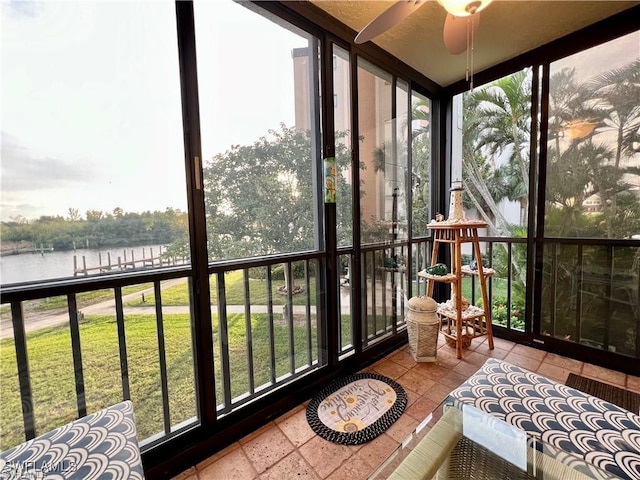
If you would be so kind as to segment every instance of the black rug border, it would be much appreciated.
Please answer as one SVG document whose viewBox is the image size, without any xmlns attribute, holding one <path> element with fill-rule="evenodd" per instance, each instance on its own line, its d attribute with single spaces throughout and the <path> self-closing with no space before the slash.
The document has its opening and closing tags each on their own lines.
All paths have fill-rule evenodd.
<svg viewBox="0 0 640 480">
<path fill-rule="evenodd" d="M 312 430 L 321 437 L 332 442 L 345 445 L 357 445 L 371 441 L 389 428 L 403 414 L 408 402 L 408 398 L 403 387 L 391 378 L 375 373 L 356 373 L 335 380 L 316 394 L 307 406 L 306 413 L 307 421 Z M 367 378 L 374 379 L 384 382 L 394 389 L 397 398 L 393 406 L 372 424 L 357 432 L 339 432 L 328 427 L 320 420 L 317 413 L 318 407 L 325 398 L 348 384 L 358 380 Z"/>
</svg>

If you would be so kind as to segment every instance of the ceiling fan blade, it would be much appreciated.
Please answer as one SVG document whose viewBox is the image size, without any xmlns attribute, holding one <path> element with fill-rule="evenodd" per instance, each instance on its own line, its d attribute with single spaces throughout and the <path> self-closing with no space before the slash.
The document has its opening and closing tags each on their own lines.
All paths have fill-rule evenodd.
<svg viewBox="0 0 640 480">
<path fill-rule="evenodd" d="M 449 52 L 454 55 L 458 55 L 464 53 L 467 48 L 467 33 L 475 35 L 479 26 L 480 16 L 479 12 L 474 14 L 466 17 L 458 17 L 448 14 L 445 20 L 443 32 L 443 40 L 446 47 Z M 468 24 L 470 27 L 469 33 L 467 29 Z"/>
<path fill-rule="evenodd" d="M 421 6 L 427 0 L 400 0 L 395 3 L 384 11 L 370 22 L 359 32 L 354 41 L 357 44 L 361 44 L 371 40 L 397 24 L 407 17 Z"/>
</svg>

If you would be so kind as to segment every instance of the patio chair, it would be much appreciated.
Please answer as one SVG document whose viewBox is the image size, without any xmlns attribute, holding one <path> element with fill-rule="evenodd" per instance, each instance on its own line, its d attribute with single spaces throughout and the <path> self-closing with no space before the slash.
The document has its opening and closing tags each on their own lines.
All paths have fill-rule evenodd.
<svg viewBox="0 0 640 480">
<path fill-rule="evenodd" d="M 10 449 L 0 453 L 0 479 L 5 480 L 32 478 L 37 479 L 44 478 L 88 480 L 102 478 L 130 480 L 145 479 L 136 434 L 136 428 L 132 401 L 127 400 L 76 420 Z"/>
</svg>

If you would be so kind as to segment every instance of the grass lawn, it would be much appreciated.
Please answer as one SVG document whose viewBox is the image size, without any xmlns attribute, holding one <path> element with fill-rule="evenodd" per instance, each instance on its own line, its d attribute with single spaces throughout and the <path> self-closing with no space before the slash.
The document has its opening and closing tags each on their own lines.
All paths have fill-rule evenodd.
<svg viewBox="0 0 640 480">
<path fill-rule="evenodd" d="M 244 305 L 244 290 L 243 271 L 237 270 L 225 274 L 225 292 L 227 305 Z M 182 285 L 178 285 L 162 290 L 162 304 L 169 306 L 189 305 L 189 291 L 186 283 Z M 250 301 L 251 305 L 267 305 L 267 282 L 263 279 L 249 278 Z M 310 277 L 310 291 L 293 295 L 293 305 L 306 305 L 307 293 L 313 306 L 316 300 L 316 288 L 315 277 Z M 284 305 L 288 297 L 277 292 L 278 288 L 284 285 L 284 280 L 273 280 L 271 288 L 272 299 L 273 305 Z M 213 274 L 210 278 L 210 294 L 212 304 L 217 304 L 217 278 Z M 145 305 L 140 297 L 127 302 L 125 306 L 141 306 Z M 145 296 L 145 304 L 154 304 L 155 296 L 151 294 Z M 304 288 L 305 283 L 303 278 L 299 278 L 295 280 L 295 286 Z"/>
<path fill-rule="evenodd" d="M 42 434 L 77 417 L 75 386 L 69 329 L 64 327 L 39 330 L 26 336 L 37 434 Z M 126 320 L 126 337 L 131 398 L 134 404 L 140 441 L 162 431 L 162 404 L 156 322 L 153 315 L 127 315 Z M 90 413 L 122 400 L 122 383 L 120 370 L 117 327 L 114 316 L 86 316 L 80 328 L 83 369 L 87 406 Z M 195 384 L 191 343 L 191 327 L 189 315 L 165 315 L 164 324 L 171 419 L 171 424 L 175 425 L 196 416 Z M 0 344 L 0 413 L 0 451 L 24 441 L 22 414 L 13 340 L 2 340 Z M 232 399 L 248 391 L 249 377 L 246 322 L 243 314 L 231 314 L 228 318 L 230 375 Z M 251 318 L 254 378 L 256 386 L 269 382 L 271 377 L 269 318 L 264 314 L 253 314 Z M 274 315 L 275 377 L 281 376 L 290 371 L 289 330 L 281 315 Z M 307 363 L 307 334 L 306 322 L 296 316 L 293 331 L 295 366 L 300 367 Z M 218 318 L 213 316 L 216 396 L 220 405 L 223 401 L 222 381 L 218 329 Z M 311 320 L 312 359 L 317 359 L 317 330 L 315 318 Z"/>
</svg>

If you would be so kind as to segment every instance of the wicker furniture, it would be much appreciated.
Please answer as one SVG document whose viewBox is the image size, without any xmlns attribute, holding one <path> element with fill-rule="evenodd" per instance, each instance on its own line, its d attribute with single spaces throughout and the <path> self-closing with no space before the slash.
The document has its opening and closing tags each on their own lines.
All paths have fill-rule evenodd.
<svg viewBox="0 0 640 480">
<path fill-rule="evenodd" d="M 502 361 L 490 358 L 481 369 L 458 388 L 418 426 L 415 430 L 372 474 L 371 479 L 518 479 L 538 478 L 563 480 L 606 479 L 639 480 L 640 473 L 640 416 L 597 398 Z"/>
<path fill-rule="evenodd" d="M 574 457 L 583 460 L 589 465 L 589 469 L 598 467 L 606 471 L 604 477 L 593 474 L 595 478 L 623 478 L 630 480 L 640 480 L 640 416 L 601 399 L 549 379 L 543 376 L 500 360 L 489 358 L 481 368 L 464 383 L 450 394 L 450 398 L 459 406 L 471 406 L 486 412 L 497 419 L 504 421 L 525 430 L 527 434 L 554 449 L 560 454 L 569 449 Z"/>
<path fill-rule="evenodd" d="M 417 274 L 428 280 L 427 295 L 432 297 L 434 282 L 443 282 L 451 284 L 452 298 L 446 302 L 440 304 L 437 312 L 441 320 L 441 332 L 445 337 L 449 345 L 455 347 L 458 360 L 462 357 L 462 349 L 469 346 L 473 338 L 486 335 L 490 349 L 494 348 L 491 324 L 491 310 L 487 292 L 486 279 L 494 274 L 494 270 L 483 267 L 478 235 L 478 228 L 483 228 L 488 225 L 483 222 L 464 219 L 428 223 L 427 228 L 434 231 L 432 258 L 432 267 L 437 261 L 440 244 L 449 244 L 451 252 L 451 273 L 447 275 L 432 275 L 423 270 Z M 483 308 L 464 304 L 462 293 L 462 283 L 463 275 L 473 275 L 478 277 L 480 282 Z M 468 265 L 462 266 L 462 247 L 463 243 L 471 243 L 477 268 L 472 268 Z"/>
<path fill-rule="evenodd" d="M 408 300 L 406 320 L 409 344 L 411 349 L 412 356 L 416 362 L 435 362 L 437 359 L 437 349 L 438 333 L 440 321 L 437 315 L 437 304 L 432 298 L 424 296 L 417 296 Z"/>
</svg>

